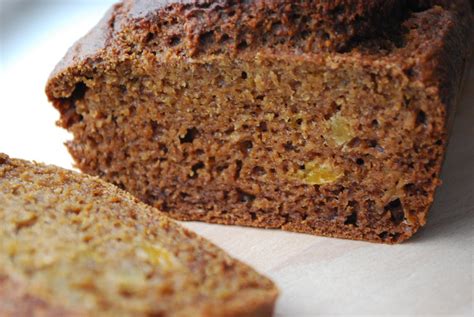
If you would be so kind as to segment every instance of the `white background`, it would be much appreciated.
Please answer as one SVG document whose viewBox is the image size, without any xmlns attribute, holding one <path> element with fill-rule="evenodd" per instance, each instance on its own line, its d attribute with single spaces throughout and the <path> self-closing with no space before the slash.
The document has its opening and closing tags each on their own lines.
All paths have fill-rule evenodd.
<svg viewBox="0 0 474 317">
<path fill-rule="evenodd" d="M 407 243 L 395 246 L 389 246 L 317 237 L 271 230 L 263 230 L 192 223 L 185 224 L 205 236 L 238 258 L 252 265 L 275 280 L 281 290 L 276 316 L 369 315 L 454 315 L 473 316 L 473 288 L 474 158 L 474 68 L 459 109 L 443 173 L 443 185 L 439 190 L 426 227 Z M 84 34 L 95 24 L 113 1 L 73 0 L 66 1 L 0 0 L 0 151 L 12 156 L 36 160 L 71 168 L 72 162 L 62 143 L 70 136 L 54 125 L 59 115 L 48 103 L 44 94 L 44 86 L 50 72 L 74 41 Z"/>
</svg>

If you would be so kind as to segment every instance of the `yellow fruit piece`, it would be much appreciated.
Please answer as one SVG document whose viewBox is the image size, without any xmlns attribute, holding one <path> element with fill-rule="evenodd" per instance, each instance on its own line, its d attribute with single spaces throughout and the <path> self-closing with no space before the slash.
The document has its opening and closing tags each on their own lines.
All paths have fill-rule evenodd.
<svg viewBox="0 0 474 317">
<path fill-rule="evenodd" d="M 156 265 L 165 268 L 170 268 L 174 266 L 177 262 L 175 257 L 168 251 L 160 246 L 147 244 L 143 246 L 142 245 L 142 249 L 145 253 L 149 262 L 154 265 Z"/>
<path fill-rule="evenodd" d="M 334 182 L 342 176 L 343 176 L 343 171 L 330 163 L 326 161 L 324 162 L 312 161 L 305 164 L 305 169 L 298 171 L 298 178 L 306 183 L 310 185 L 322 185 L 332 183 Z"/>
<path fill-rule="evenodd" d="M 334 141 L 335 144 L 339 146 L 344 144 L 348 142 L 355 136 L 352 128 L 348 120 L 339 113 L 332 117 L 329 121 L 330 134 L 330 138 Z"/>
</svg>

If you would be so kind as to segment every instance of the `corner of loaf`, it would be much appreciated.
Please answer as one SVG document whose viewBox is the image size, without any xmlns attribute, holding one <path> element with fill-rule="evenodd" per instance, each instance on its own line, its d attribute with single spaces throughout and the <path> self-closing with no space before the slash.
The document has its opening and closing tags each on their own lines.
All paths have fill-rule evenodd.
<svg viewBox="0 0 474 317">
<path fill-rule="evenodd" d="M 79 168 L 114 183 L 177 219 L 281 229 L 335 237 L 390 243 L 403 242 L 424 225 L 437 186 L 448 136 L 448 121 L 452 118 L 463 74 L 470 52 L 472 13 L 462 9 L 470 4 L 461 0 L 449 5 L 441 1 L 419 1 L 419 6 L 405 5 L 403 1 L 350 1 L 352 6 L 343 1 L 318 1 L 299 3 L 287 1 L 267 1 L 152 2 L 143 0 L 124 2 L 114 7 L 95 29 L 73 47 L 47 83 L 47 95 L 61 114 L 59 124 L 73 133 L 74 137 L 67 145 Z"/>
</svg>

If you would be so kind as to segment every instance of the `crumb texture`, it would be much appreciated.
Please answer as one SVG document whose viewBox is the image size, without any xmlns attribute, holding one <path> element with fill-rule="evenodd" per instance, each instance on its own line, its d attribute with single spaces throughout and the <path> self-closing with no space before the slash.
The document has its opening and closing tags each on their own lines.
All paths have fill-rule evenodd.
<svg viewBox="0 0 474 317">
<path fill-rule="evenodd" d="M 245 265 L 233 259 L 216 247 L 174 223 L 159 212 L 119 189 L 98 179 L 55 167 L 12 159 L 0 153 L 0 316 L 271 316 L 277 292 L 272 282 Z"/>
<path fill-rule="evenodd" d="M 472 11 L 467 0 L 445 1 L 183 1 L 159 2 L 141 0 L 123 2 L 114 7 L 94 30 L 74 46 L 52 74 L 47 87 L 47 94 L 61 114 L 59 124 L 75 136 L 67 145 L 79 168 L 88 173 L 99 176 L 129 191 L 143 201 L 178 219 L 273 228 L 323 235 L 388 243 L 401 242 L 412 236 L 425 222 L 437 186 L 449 131 L 472 43 Z"/>
</svg>

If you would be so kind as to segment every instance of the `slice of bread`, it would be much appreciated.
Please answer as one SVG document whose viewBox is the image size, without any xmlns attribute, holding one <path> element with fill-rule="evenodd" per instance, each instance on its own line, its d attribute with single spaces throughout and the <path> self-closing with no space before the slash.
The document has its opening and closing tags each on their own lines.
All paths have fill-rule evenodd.
<svg viewBox="0 0 474 317">
<path fill-rule="evenodd" d="M 19 160 L 0 154 L 0 316 L 271 316 L 278 291 L 271 281 L 228 255 L 215 246 L 162 215 L 159 211 L 139 202 L 130 195 L 114 186 L 98 179 L 56 167 Z"/>
</svg>

